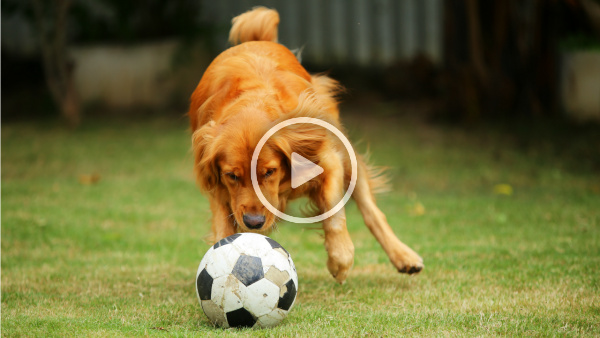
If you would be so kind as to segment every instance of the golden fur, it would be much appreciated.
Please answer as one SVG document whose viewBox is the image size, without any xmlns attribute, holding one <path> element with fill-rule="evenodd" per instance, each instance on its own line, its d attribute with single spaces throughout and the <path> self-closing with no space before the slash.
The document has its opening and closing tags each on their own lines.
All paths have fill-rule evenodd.
<svg viewBox="0 0 600 338">
<path fill-rule="evenodd" d="M 277 220 L 261 203 L 253 189 L 250 177 L 250 163 L 253 152 L 259 140 L 271 127 L 284 120 L 296 117 L 310 117 L 324 120 L 342 130 L 335 96 L 341 88 L 335 80 L 323 75 L 309 75 L 289 49 L 277 43 L 278 12 L 258 7 L 233 19 L 229 40 L 234 46 L 220 54 L 209 66 L 192 96 L 189 110 L 196 175 L 200 188 L 209 196 L 212 213 L 212 238 L 216 241 L 238 232 L 270 233 Z M 351 171 L 349 157 L 341 141 L 323 128 L 310 124 L 295 124 L 280 131 L 269 139 L 260 154 L 257 167 L 258 180 L 265 198 L 279 210 L 285 211 L 287 201 L 306 196 L 319 213 L 329 210 L 341 200 L 350 180 Z M 387 183 L 376 168 L 368 166 L 365 159 L 359 156 L 358 180 L 352 196 L 362 214 L 366 224 L 400 272 L 417 273 L 423 269 L 422 259 L 394 235 L 384 215 L 376 206 L 373 193 L 387 188 Z M 329 270 L 339 283 L 344 282 L 353 263 L 354 248 L 346 227 L 345 213 L 343 209 L 323 222 Z M 293 151 L 323 167 L 324 173 L 295 189 L 291 189 L 290 158 Z M 251 219 L 260 221 L 251 224 Z"/>
</svg>

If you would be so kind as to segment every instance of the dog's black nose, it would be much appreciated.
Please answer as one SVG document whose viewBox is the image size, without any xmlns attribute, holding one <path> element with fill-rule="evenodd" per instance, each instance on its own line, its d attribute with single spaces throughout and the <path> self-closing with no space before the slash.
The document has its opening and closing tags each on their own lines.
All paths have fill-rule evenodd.
<svg viewBox="0 0 600 338">
<path fill-rule="evenodd" d="M 243 221 L 246 226 L 251 229 L 260 229 L 264 224 L 266 219 L 264 215 L 249 215 L 247 214 L 243 216 Z"/>
</svg>

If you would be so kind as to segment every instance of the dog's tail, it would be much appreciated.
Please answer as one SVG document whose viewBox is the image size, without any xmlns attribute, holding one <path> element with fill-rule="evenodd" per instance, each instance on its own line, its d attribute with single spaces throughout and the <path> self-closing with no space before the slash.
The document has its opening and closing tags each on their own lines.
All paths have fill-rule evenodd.
<svg viewBox="0 0 600 338">
<path fill-rule="evenodd" d="M 233 45 L 250 41 L 268 41 L 277 42 L 278 32 L 278 25 L 280 21 L 279 15 L 277 11 L 263 7 L 255 7 L 255 8 L 232 19 L 232 27 L 229 36 L 229 42 Z"/>
</svg>

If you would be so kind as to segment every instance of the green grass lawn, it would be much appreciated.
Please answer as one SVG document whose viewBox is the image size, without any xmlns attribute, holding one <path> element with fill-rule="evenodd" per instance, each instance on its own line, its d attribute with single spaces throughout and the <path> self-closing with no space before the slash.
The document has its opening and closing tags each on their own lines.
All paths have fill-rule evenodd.
<svg viewBox="0 0 600 338">
<path fill-rule="evenodd" d="M 394 191 L 379 198 L 379 204 L 399 237 L 423 256 L 426 270 L 414 277 L 398 274 L 364 225 L 353 201 L 347 205 L 348 226 L 356 248 L 355 265 L 345 285 L 337 285 L 327 271 L 322 234 L 311 225 L 285 224 L 272 236 L 292 254 L 299 276 L 299 294 L 295 308 L 280 326 L 269 330 L 224 330 L 212 327 L 197 302 L 194 284 L 196 268 L 209 246 L 201 240 L 210 228 L 208 202 L 197 189 L 192 175 L 190 137 L 185 120 L 152 119 L 140 122 L 115 120 L 87 124 L 73 132 L 52 123 L 2 125 L 2 336 L 78 337 L 85 336 L 298 336 L 312 337 L 337 336 L 600 336 L 600 177 L 587 170 L 570 170 L 578 165 L 547 154 L 546 148 L 519 149 L 510 138 L 491 132 L 471 134 L 445 127 L 431 127 L 406 118 L 384 117 L 374 120 L 352 116 L 346 119 L 347 130 L 363 151 L 369 145 L 374 163 L 391 167 Z M 97 184 L 80 184 L 79 175 L 95 173 L 101 177 Z M 495 184 L 508 184 L 514 189 L 512 195 L 494 194 Z"/>
</svg>

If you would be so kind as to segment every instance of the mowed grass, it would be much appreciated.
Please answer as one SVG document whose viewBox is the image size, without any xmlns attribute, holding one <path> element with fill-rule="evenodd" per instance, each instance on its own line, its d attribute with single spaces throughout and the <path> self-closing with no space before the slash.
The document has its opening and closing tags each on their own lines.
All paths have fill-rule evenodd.
<svg viewBox="0 0 600 338">
<path fill-rule="evenodd" d="M 197 190 L 192 173 L 190 137 L 185 120 L 152 119 L 146 120 L 90 122 L 74 132 L 53 124 L 12 124 L 2 125 L 2 337 L 161 336 L 368 337 L 403 336 L 600 336 L 600 177 L 587 170 L 569 171 L 573 166 L 536 149 L 518 150 L 502 135 L 479 133 L 473 137 L 459 130 L 425 125 L 406 118 L 351 115 L 344 120 L 352 138 L 363 152 L 369 146 L 374 164 L 390 166 L 394 191 L 377 199 L 398 237 L 421 254 L 427 268 L 415 278 L 397 273 L 365 226 L 353 201 L 346 207 L 349 230 L 356 247 L 355 265 L 345 285 L 337 285 L 326 269 L 322 233 L 311 225 L 284 224 L 272 236 L 292 254 L 299 276 L 299 295 L 294 309 L 279 327 L 263 330 L 215 329 L 203 314 L 195 294 L 194 279 L 197 266 L 209 246 L 201 240 L 209 230 L 210 213 L 206 198 Z M 100 174 L 100 182 L 90 185 L 79 183 L 79 175 Z M 512 195 L 494 194 L 495 184 L 509 184 L 513 190 Z"/>
</svg>

